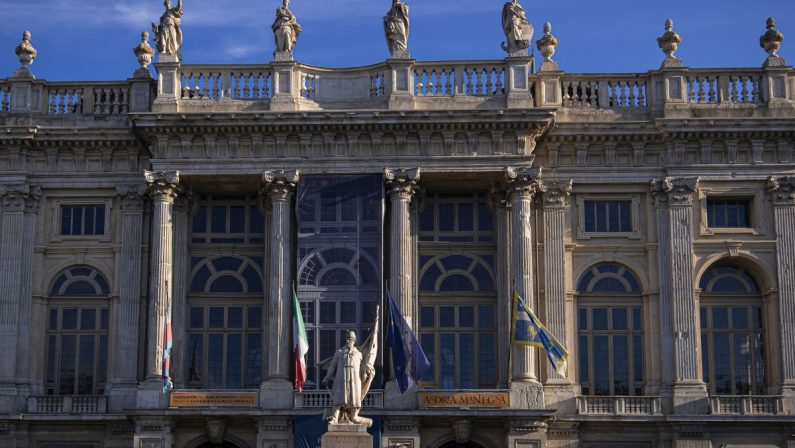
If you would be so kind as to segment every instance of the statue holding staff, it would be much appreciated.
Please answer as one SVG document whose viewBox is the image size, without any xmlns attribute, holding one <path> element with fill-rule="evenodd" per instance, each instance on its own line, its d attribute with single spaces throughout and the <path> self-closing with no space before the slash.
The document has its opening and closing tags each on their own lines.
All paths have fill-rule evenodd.
<svg viewBox="0 0 795 448">
<path fill-rule="evenodd" d="M 157 49 L 160 54 L 179 54 L 183 41 L 182 33 L 180 27 L 183 14 L 182 4 L 182 0 L 177 0 L 177 7 L 172 7 L 171 0 L 164 0 L 165 11 L 160 18 L 160 25 L 152 23 L 152 29 L 155 35 L 155 40 Z"/>
</svg>

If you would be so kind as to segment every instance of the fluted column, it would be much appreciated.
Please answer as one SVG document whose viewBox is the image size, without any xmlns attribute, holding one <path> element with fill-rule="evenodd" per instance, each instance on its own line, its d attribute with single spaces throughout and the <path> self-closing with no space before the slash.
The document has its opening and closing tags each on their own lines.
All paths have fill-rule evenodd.
<svg viewBox="0 0 795 448">
<path fill-rule="evenodd" d="M 37 328 L 32 328 L 32 289 L 34 273 L 33 263 L 39 203 L 42 188 L 35 186 L 31 186 L 25 202 L 24 225 L 24 238 L 22 252 L 20 260 L 22 268 L 20 295 L 19 322 L 17 348 L 17 375 L 18 383 L 29 393 L 34 381 L 41 383 L 37 378 L 31 375 L 31 353 L 35 353 L 31 343 L 34 337 L 31 331 L 36 332 Z"/>
<path fill-rule="evenodd" d="M 153 205 L 151 245 L 151 251 L 147 345 L 146 381 L 154 386 L 156 384 L 162 386 L 162 379 L 163 335 L 166 318 L 173 292 L 173 283 L 172 279 L 173 271 L 173 204 L 178 194 L 179 172 L 154 172 L 146 171 L 145 175 Z"/>
<path fill-rule="evenodd" d="M 116 345 L 111 381 L 111 410 L 129 408 L 134 401 L 134 390 L 137 386 L 137 377 L 138 369 L 137 362 L 141 289 L 142 244 L 143 226 L 144 196 L 146 192 L 146 185 L 142 183 L 116 186 L 120 205 L 122 234 L 121 243 L 121 252 L 119 262 L 119 300 L 116 315 L 116 323 L 113 327 L 115 335 Z M 124 393 L 124 389 L 132 389 L 129 396 Z"/>
<path fill-rule="evenodd" d="M 412 198 L 416 191 L 421 169 L 417 168 L 411 170 L 400 169 L 385 169 L 385 181 L 390 200 L 390 267 L 389 288 L 392 296 L 409 325 L 413 325 L 415 305 L 412 290 L 412 263 L 414 249 L 412 245 L 410 214 L 410 206 Z"/>
<path fill-rule="evenodd" d="M 668 178 L 652 182 L 652 193 L 656 198 L 659 233 L 660 309 L 663 355 L 663 393 L 669 412 L 678 413 L 705 413 L 707 408 L 706 389 L 701 376 L 700 359 L 700 337 L 696 324 L 697 309 L 695 300 L 693 262 L 693 196 L 698 184 L 698 178 Z"/>
<path fill-rule="evenodd" d="M 290 382 L 290 370 L 292 337 L 291 326 L 292 238 L 292 202 L 299 177 L 299 171 L 265 171 L 262 178 L 265 192 L 271 200 L 271 215 L 269 271 L 269 286 L 266 360 L 267 358 L 266 380 L 263 386 L 271 397 L 260 403 L 266 408 L 286 408 L 292 405 L 292 386 Z"/>
<path fill-rule="evenodd" d="M 187 297 L 189 289 L 190 275 L 190 260 L 188 248 L 191 231 L 191 222 L 194 204 L 192 192 L 184 189 L 174 204 L 174 227 L 173 294 L 172 317 L 173 344 L 172 353 L 172 370 L 171 374 L 174 379 L 175 386 L 179 388 L 184 387 L 186 380 L 185 376 L 187 371 L 185 361 L 187 342 L 185 338 L 187 317 Z"/>
<path fill-rule="evenodd" d="M 769 189 L 773 197 L 775 226 L 777 238 L 776 248 L 779 297 L 779 329 L 782 366 L 783 394 L 788 402 L 788 406 L 791 410 L 795 408 L 795 177 L 771 177 L 768 182 Z"/>
<path fill-rule="evenodd" d="M 534 196 L 539 191 L 541 169 L 537 167 L 515 168 L 508 167 L 505 171 L 512 211 L 511 240 L 512 254 L 512 287 L 521 296 L 528 307 L 533 308 L 534 304 L 533 235 L 534 213 Z M 537 378 L 536 370 L 535 349 L 530 347 L 514 345 L 511 352 L 512 374 L 511 383 L 512 407 L 535 409 L 544 407 L 543 390 Z"/>
</svg>

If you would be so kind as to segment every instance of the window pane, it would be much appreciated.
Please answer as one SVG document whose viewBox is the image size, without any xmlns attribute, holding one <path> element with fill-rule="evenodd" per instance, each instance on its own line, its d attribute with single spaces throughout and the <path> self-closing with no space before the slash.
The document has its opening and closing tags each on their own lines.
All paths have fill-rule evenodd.
<svg viewBox="0 0 795 448">
<path fill-rule="evenodd" d="M 227 307 L 228 321 L 227 328 L 243 328 L 243 307 Z"/>
<path fill-rule="evenodd" d="M 581 383 L 585 383 L 589 382 L 590 378 L 589 373 L 589 354 L 592 352 L 588 346 L 588 337 L 584 335 L 580 335 L 578 339 L 578 351 L 579 375 L 579 379 Z"/>
<path fill-rule="evenodd" d="M 641 314 L 641 309 L 638 307 L 634 307 L 632 308 L 633 318 L 633 330 L 638 331 L 642 331 L 643 329 L 643 320 Z"/>
<path fill-rule="evenodd" d="M 712 329 L 729 329 L 728 320 L 728 309 L 724 307 L 712 307 Z"/>
<path fill-rule="evenodd" d="M 441 203 L 438 205 L 439 213 L 439 231 L 454 231 L 454 204 L 448 203 Z"/>
<path fill-rule="evenodd" d="M 420 232 L 430 232 L 434 231 L 434 206 L 426 206 L 422 212 L 420 216 Z"/>
<path fill-rule="evenodd" d="M 612 308 L 612 330 L 628 330 L 627 313 L 627 308 Z"/>
<path fill-rule="evenodd" d="M 459 336 L 460 370 L 460 383 L 459 387 L 465 389 L 476 388 L 475 379 L 475 352 L 474 333 L 464 333 Z"/>
<path fill-rule="evenodd" d="M 608 232 L 607 223 L 607 206 L 606 202 L 600 201 L 596 203 L 596 232 Z"/>
<path fill-rule="evenodd" d="M 193 329 L 194 328 L 203 328 L 204 324 L 204 307 L 190 307 L 190 315 L 189 328 Z"/>
<path fill-rule="evenodd" d="M 435 307 L 423 306 L 425 307 L 421 307 L 421 311 L 420 326 L 426 328 L 433 328 L 435 325 Z"/>
<path fill-rule="evenodd" d="M 733 349 L 734 353 L 735 389 L 735 394 L 746 395 L 751 393 L 751 387 L 752 367 L 750 355 L 751 355 L 750 334 L 734 334 L 734 345 Z"/>
<path fill-rule="evenodd" d="M 209 310 L 209 323 L 208 328 L 224 328 L 224 307 L 210 307 Z"/>
<path fill-rule="evenodd" d="M 587 308 L 582 307 L 578 309 L 578 330 L 587 330 L 588 328 L 588 323 L 587 318 L 588 312 L 588 308 Z"/>
<path fill-rule="evenodd" d="M 256 234 L 261 234 L 265 232 L 264 225 L 264 218 L 262 214 L 257 206 L 250 206 L 249 209 L 249 232 Z"/>
<path fill-rule="evenodd" d="M 715 391 L 719 394 L 732 394 L 731 366 L 729 342 L 729 334 L 713 334 L 713 346 Z"/>
<path fill-rule="evenodd" d="M 226 367 L 226 389 L 240 389 L 242 385 L 241 381 L 242 353 L 242 334 L 238 333 L 227 334 Z"/>
<path fill-rule="evenodd" d="M 204 205 L 199 207 L 196 213 L 193 218 L 192 228 L 192 232 L 201 234 L 206 233 L 207 225 L 206 227 L 207 213 L 207 206 Z"/>
<path fill-rule="evenodd" d="M 108 340 L 108 336 L 104 335 L 99 336 L 100 342 L 97 357 L 98 358 L 97 362 L 96 381 L 97 385 L 103 384 L 106 382 L 107 374 L 107 362 Z"/>
<path fill-rule="evenodd" d="M 705 383 L 710 383 L 710 371 L 709 354 L 710 350 L 708 333 L 702 332 L 701 338 L 702 360 L 701 358 L 703 374 L 702 377 Z"/>
<path fill-rule="evenodd" d="M 594 375 L 594 395 L 610 395 L 609 372 L 609 353 L 608 336 L 593 336 L 593 357 L 594 363 L 593 367 Z"/>
<path fill-rule="evenodd" d="M 484 329 L 492 329 L 496 327 L 495 322 L 495 307 L 492 305 L 479 305 L 478 308 L 479 312 L 478 323 L 479 328 Z"/>
<path fill-rule="evenodd" d="M 613 378 L 613 395 L 629 395 L 630 391 L 629 376 L 629 362 L 628 341 L 626 336 L 613 336 L 613 367 L 614 371 Z"/>
<path fill-rule="evenodd" d="M 440 314 L 440 322 L 439 327 L 450 328 L 455 326 L 455 308 L 448 306 L 443 306 L 439 308 Z"/>
<path fill-rule="evenodd" d="M 608 313 L 606 308 L 592 308 L 592 330 L 608 330 Z"/>
<path fill-rule="evenodd" d="M 258 329 L 262 327 L 262 308 L 258 306 L 249 306 L 247 309 L 247 327 L 251 329 Z"/>
<path fill-rule="evenodd" d="M 594 201 L 585 201 L 584 208 L 584 217 L 585 221 L 584 225 L 587 232 L 596 232 L 595 203 Z"/>
<path fill-rule="evenodd" d="M 224 336 L 223 334 L 214 333 L 208 335 L 207 366 L 208 377 L 205 385 L 209 388 L 223 388 L 223 378 L 224 358 L 223 354 Z"/>
<path fill-rule="evenodd" d="M 56 330 L 57 328 L 57 323 L 58 309 L 53 308 L 49 310 L 48 328 L 51 330 Z"/>
<path fill-rule="evenodd" d="M 188 366 L 188 382 L 197 382 L 202 380 L 204 373 L 203 369 L 204 363 L 203 364 L 204 355 L 203 334 L 189 334 L 189 346 L 190 352 L 189 354 L 190 358 Z"/>
<path fill-rule="evenodd" d="M 632 230 L 630 206 L 631 202 L 629 201 L 620 201 L 620 232 L 631 232 Z"/>
<path fill-rule="evenodd" d="M 470 306 L 459 306 L 459 327 L 470 328 L 475 326 L 474 319 L 474 307 Z"/>
<path fill-rule="evenodd" d="M 473 204 L 469 203 L 462 203 L 458 205 L 458 231 L 464 232 L 473 231 L 474 229 L 474 223 Z"/>
<path fill-rule="evenodd" d="M 621 230 L 620 226 L 619 209 L 619 203 L 611 200 L 608 204 L 608 228 L 610 232 L 620 232 Z"/>
<path fill-rule="evenodd" d="M 226 220 L 227 206 L 212 206 L 211 223 L 211 233 L 226 233 Z"/>
<path fill-rule="evenodd" d="M 456 361 L 455 338 L 455 334 L 445 333 L 440 334 L 440 365 L 441 374 L 439 387 L 442 389 L 452 389 L 456 388 Z"/>
<path fill-rule="evenodd" d="M 749 328 L 748 315 L 748 309 L 745 307 L 731 307 L 732 317 L 732 329 L 745 329 Z"/>
<path fill-rule="evenodd" d="M 346 324 L 347 323 L 357 323 L 356 312 L 356 302 L 340 302 L 340 323 Z"/>
<path fill-rule="evenodd" d="M 77 323 L 78 309 L 63 309 L 62 314 L 62 324 L 61 328 L 66 330 L 69 329 L 77 329 Z"/>
<path fill-rule="evenodd" d="M 245 218 L 246 206 L 231 206 L 229 212 L 230 210 L 230 233 L 245 233 L 246 216 Z"/>
<path fill-rule="evenodd" d="M 71 225 L 73 208 L 68 206 L 61 206 L 61 235 L 71 235 Z"/>
<path fill-rule="evenodd" d="M 762 334 L 754 334 L 754 350 L 753 359 L 755 376 L 754 380 L 756 384 L 756 389 L 751 393 L 758 394 L 764 394 L 765 376 L 765 367 L 763 345 Z"/>
<path fill-rule="evenodd" d="M 259 387 L 261 380 L 261 333 L 250 333 L 247 335 L 246 352 L 246 369 L 245 388 L 254 388 Z"/>
<path fill-rule="evenodd" d="M 427 357 L 430 362 L 431 366 L 424 378 L 426 380 L 431 382 L 435 382 L 435 371 L 437 363 L 435 357 L 436 350 L 435 343 L 435 335 L 430 333 L 422 333 L 421 336 L 421 346 Z"/>
<path fill-rule="evenodd" d="M 55 382 L 55 376 L 56 368 L 58 360 L 56 356 L 57 352 L 56 341 L 56 335 L 49 335 L 47 343 L 47 364 L 46 381 L 49 385 Z"/>
<path fill-rule="evenodd" d="M 336 302 L 320 302 L 320 324 L 332 324 L 336 323 Z"/>
<path fill-rule="evenodd" d="M 105 220 L 105 206 L 103 205 L 96 206 L 95 221 L 95 229 L 96 233 L 94 234 L 100 235 L 104 234 Z"/>
<path fill-rule="evenodd" d="M 634 382 L 637 383 L 644 381 L 643 368 L 643 352 L 642 337 L 638 335 L 633 336 L 633 378 Z"/>
<path fill-rule="evenodd" d="M 60 395 L 71 395 L 75 393 L 75 379 L 76 343 L 76 336 L 70 335 L 63 335 L 61 338 L 61 349 L 59 367 L 60 365 L 59 379 L 60 377 L 59 392 Z"/>
<path fill-rule="evenodd" d="M 80 314 L 81 314 L 80 321 L 80 330 L 92 330 L 96 328 L 96 309 L 81 309 Z"/>
<path fill-rule="evenodd" d="M 478 230 L 482 232 L 489 232 L 493 231 L 493 220 L 492 213 L 487 204 L 481 202 L 478 206 Z"/>
<path fill-rule="evenodd" d="M 109 310 L 106 308 L 100 311 L 100 328 L 103 330 L 107 330 L 108 328 L 109 314 Z"/>
<path fill-rule="evenodd" d="M 496 383 L 496 336 L 492 333 L 479 333 L 479 345 L 478 349 L 479 357 L 479 362 L 478 366 L 479 372 L 479 387 L 493 387 Z"/>
<path fill-rule="evenodd" d="M 78 370 L 78 384 L 77 393 L 83 395 L 92 394 L 93 390 L 94 376 L 94 348 L 95 340 L 93 335 L 84 335 L 80 336 Z"/>
</svg>

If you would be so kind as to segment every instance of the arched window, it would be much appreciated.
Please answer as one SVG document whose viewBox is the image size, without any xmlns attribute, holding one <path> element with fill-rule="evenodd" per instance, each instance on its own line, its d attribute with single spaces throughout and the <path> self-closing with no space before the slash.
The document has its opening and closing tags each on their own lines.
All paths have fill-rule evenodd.
<svg viewBox="0 0 795 448">
<path fill-rule="evenodd" d="M 464 389 L 493 388 L 497 386 L 498 342 L 496 334 L 497 315 L 495 270 L 496 240 L 493 215 L 484 193 L 454 194 L 428 193 L 419 220 L 420 257 L 418 261 L 419 291 L 419 336 L 421 344 L 431 363 L 431 369 L 423 380 L 423 384 L 440 389 Z"/>
<path fill-rule="evenodd" d="M 703 378 L 712 394 L 741 395 L 765 393 L 765 362 L 763 304 L 758 283 L 751 273 L 743 267 L 727 263 L 720 263 L 710 267 L 700 279 L 700 314 Z"/>
<path fill-rule="evenodd" d="M 47 395 L 99 395 L 104 394 L 107 371 L 109 308 L 108 300 L 110 293 L 109 283 L 100 272 L 90 266 L 76 266 L 65 269 L 56 275 L 49 292 L 47 332 L 47 355 L 45 385 Z"/>
<path fill-rule="evenodd" d="M 210 258 L 193 257 L 189 301 L 188 326 L 188 345 L 185 357 L 187 385 L 197 388 L 222 389 L 245 389 L 258 387 L 262 377 L 262 320 L 263 284 L 262 277 L 263 257 L 241 257 L 223 256 Z"/>
<path fill-rule="evenodd" d="M 612 262 L 595 264 L 583 273 L 578 282 L 578 371 L 583 395 L 642 395 L 644 378 L 642 301 L 640 284 L 633 272 L 622 264 Z"/>
</svg>

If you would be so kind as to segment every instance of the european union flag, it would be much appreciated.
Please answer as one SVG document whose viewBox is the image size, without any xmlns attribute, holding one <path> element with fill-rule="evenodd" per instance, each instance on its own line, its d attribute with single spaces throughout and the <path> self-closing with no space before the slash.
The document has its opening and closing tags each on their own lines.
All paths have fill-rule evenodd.
<svg viewBox="0 0 795 448">
<path fill-rule="evenodd" d="M 540 321 L 526 305 L 517 292 L 514 292 L 513 308 L 512 343 L 518 345 L 531 346 L 545 349 L 547 356 L 555 371 L 562 376 L 566 376 L 567 360 L 568 353 L 564 347 L 543 325 Z"/>
<path fill-rule="evenodd" d="M 403 393 L 410 388 L 427 373 L 431 366 L 415 335 L 393 301 L 391 294 L 387 291 L 390 318 L 389 320 L 388 341 L 390 348 L 395 375 L 400 393 Z"/>
</svg>

